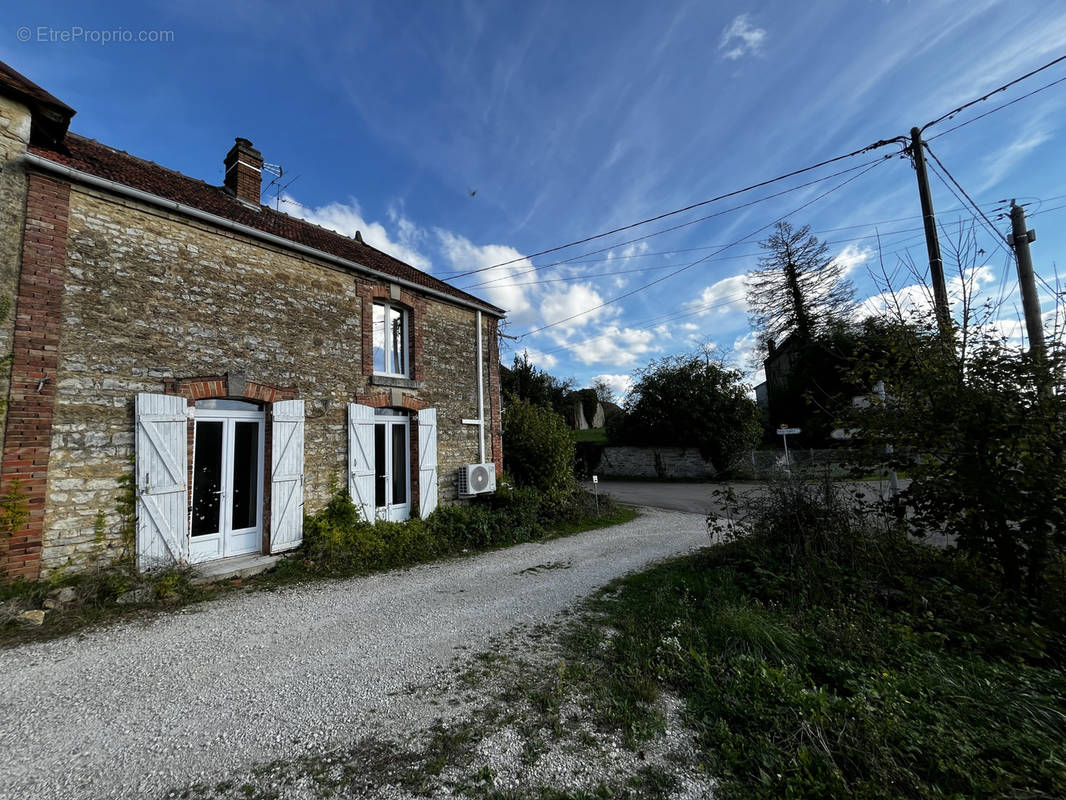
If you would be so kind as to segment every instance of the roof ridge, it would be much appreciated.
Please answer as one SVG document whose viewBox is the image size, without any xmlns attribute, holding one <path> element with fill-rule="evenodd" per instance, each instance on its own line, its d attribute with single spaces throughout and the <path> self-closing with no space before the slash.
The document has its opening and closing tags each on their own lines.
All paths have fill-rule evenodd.
<svg viewBox="0 0 1066 800">
<path fill-rule="evenodd" d="M 146 192 L 281 238 L 295 245 L 310 246 L 319 251 L 367 270 L 452 296 L 505 314 L 503 309 L 385 251 L 365 242 L 302 217 L 289 214 L 262 202 L 257 206 L 242 202 L 223 186 L 215 185 L 83 135 L 69 132 L 67 144 L 74 146 L 63 148 L 31 146 L 39 155 L 122 185 Z"/>
<path fill-rule="evenodd" d="M 180 171 L 151 160 L 136 155 L 120 148 L 104 143 L 97 139 L 79 134 L 73 131 L 68 131 L 67 136 L 76 138 L 93 144 L 134 160 L 150 165 L 155 168 L 174 174 L 186 180 L 192 181 L 214 189 L 220 189 L 224 187 L 209 183 L 203 179 L 188 175 Z"/>
</svg>

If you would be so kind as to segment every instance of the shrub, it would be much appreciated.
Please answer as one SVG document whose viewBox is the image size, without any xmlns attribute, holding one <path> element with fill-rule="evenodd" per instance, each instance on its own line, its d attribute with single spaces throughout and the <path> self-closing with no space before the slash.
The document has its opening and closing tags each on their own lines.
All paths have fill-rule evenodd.
<svg viewBox="0 0 1066 800">
<path fill-rule="evenodd" d="M 503 446 L 505 467 L 520 487 L 533 487 L 550 496 L 563 492 L 573 483 L 574 446 L 569 429 L 563 417 L 547 408 L 512 398 L 505 408 L 502 419 Z"/>
<path fill-rule="evenodd" d="M 891 332 L 895 350 L 880 364 L 869 365 L 860 353 L 859 370 L 869 384 L 882 379 L 886 390 L 884 399 L 873 398 L 870 407 L 855 410 L 841 425 L 861 432 L 860 442 L 883 454 L 888 444 L 896 448 L 895 468 L 905 469 L 913 480 L 902 496 L 912 511 L 912 525 L 920 534 L 949 536 L 956 546 L 980 558 L 999 571 L 1005 589 L 1037 599 L 1045 587 L 1044 574 L 1066 550 L 1066 395 L 1061 390 L 1063 352 L 1054 346 L 1046 359 L 1021 354 L 985 331 L 971 331 L 964 350 L 947 347 L 934 331 L 899 323 Z M 921 453 L 915 462 L 905 457 L 907 453 Z"/>
<path fill-rule="evenodd" d="M 742 382 L 741 373 L 696 354 L 667 357 L 653 362 L 637 373 L 638 379 L 626 400 L 625 413 L 609 420 L 607 427 L 608 437 L 612 443 L 642 445 L 667 445 L 697 448 L 719 473 L 730 469 L 739 456 L 758 440 L 760 428 L 758 406 L 747 396 L 748 388 Z"/>
<path fill-rule="evenodd" d="M 460 552 L 510 545 L 542 538 L 554 527 L 611 518 L 617 508 L 606 498 L 600 498 L 598 504 L 590 493 L 578 489 L 546 496 L 531 487 L 515 488 L 505 479 L 495 494 L 478 498 L 467 505 L 440 505 L 426 520 L 414 519 L 404 522 L 379 522 L 371 524 L 364 521 L 346 491 L 338 492 L 319 514 L 305 516 L 304 540 L 300 553 L 307 568 L 313 572 L 339 575 L 405 566 Z"/>
</svg>

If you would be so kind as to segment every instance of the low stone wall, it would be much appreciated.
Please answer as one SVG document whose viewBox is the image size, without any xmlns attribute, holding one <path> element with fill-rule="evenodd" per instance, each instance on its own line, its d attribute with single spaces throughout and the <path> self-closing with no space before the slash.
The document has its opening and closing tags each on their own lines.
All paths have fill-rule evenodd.
<svg viewBox="0 0 1066 800">
<path fill-rule="evenodd" d="M 664 447 L 609 446 L 603 448 L 599 463 L 594 469 L 595 474 L 605 478 L 680 479 L 712 479 L 716 473 L 711 464 L 703 459 L 696 448 Z"/>
</svg>

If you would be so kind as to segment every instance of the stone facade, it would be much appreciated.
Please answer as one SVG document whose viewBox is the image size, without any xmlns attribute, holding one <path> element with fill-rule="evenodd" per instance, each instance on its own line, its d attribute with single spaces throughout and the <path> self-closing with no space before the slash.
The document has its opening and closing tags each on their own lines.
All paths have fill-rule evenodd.
<svg viewBox="0 0 1066 800">
<path fill-rule="evenodd" d="M 107 563 L 121 554 L 117 506 L 133 454 L 133 397 L 139 392 L 165 393 L 175 381 L 192 376 L 239 375 L 258 384 L 292 388 L 285 395 L 306 400 L 305 459 L 305 508 L 312 513 L 346 482 L 346 403 L 437 408 L 440 499 L 455 500 L 459 466 L 478 460 L 478 428 L 460 421 L 477 416 L 475 311 L 403 292 L 399 301 L 419 309 L 412 318 L 420 331 L 418 347 L 411 347 L 415 378 L 409 381 L 374 378 L 365 355 L 367 306 L 385 287 L 321 263 L 137 203 L 76 186 L 70 196 L 67 266 L 62 303 L 62 327 L 42 563 L 44 573 L 65 564 Z M 496 351 L 495 319 L 483 315 L 483 386 L 495 385 L 492 354 Z M 487 459 L 499 461 L 498 437 L 487 437 Z M 372 399 L 386 391 L 385 403 Z"/>
<path fill-rule="evenodd" d="M 105 565 L 129 554 L 121 505 L 128 500 L 136 447 L 135 400 L 140 393 L 180 396 L 190 406 L 209 397 L 253 400 L 265 410 L 261 504 L 265 547 L 270 526 L 271 404 L 294 399 L 303 400 L 303 510 L 316 512 L 348 481 L 349 402 L 409 414 L 411 509 L 417 511 L 420 490 L 418 410 L 436 409 L 438 499 L 458 502 L 458 472 L 464 464 L 487 461 L 502 465 L 497 328 L 502 312 L 371 247 L 258 205 L 257 170 L 235 175 L 236 189 L 210 186 L 66 132 L 72 109 L 0 63 L 0 304 L 10 301 L 13 310 L 0 321 L 0 354 L 9 355 L 0 374 L 5 395 L 0 495 L 16 488 L 29 514 L 0 531 L 0 575 L 34 579 L 58 569 Z M 374 375 L 371 328 L 373 304 L 381 300 L 406 313 L 410 369 L 406 377 Z M 485 431 L 465 421 L 478 418 L 477 329 L 479 318 Z M 244 157 L 258 153 L 242 138 L 232 150 Z M 188 425 L 188 456 L 194 451 L 193 424 Z"/>
</svg>

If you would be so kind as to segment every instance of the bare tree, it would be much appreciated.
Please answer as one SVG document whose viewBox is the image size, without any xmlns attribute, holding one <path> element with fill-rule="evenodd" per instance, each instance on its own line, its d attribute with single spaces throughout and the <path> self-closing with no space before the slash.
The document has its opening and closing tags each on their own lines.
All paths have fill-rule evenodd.
<svg viewBox="0 0 1066 800">
<path fill-rule="evenodd" d="M 768 252 L 760 261 L 759 269 L 749 272 L 747 278 L 747 295 L 752 325 L 758 332 L 760 347 L 765 349 L 769 340 L 779 341 L 795 332 L 803 343 L 810 343 L 829 321 L 846 317 L 854 307 L 854 285 L 844 277 L 844 266 L 827 256 L 827 245 L 811 235 L 809 225 L 795 231 L 788 222 L 778 222 L 774 231 L 761 245 Z"/>
<path fill-rule="evenodd" d="M 602 378 L 596 378 L 591 384 L 590 388 L 595 392 L 598 400 L 602 403 L 611 403 L 615 402 L 615 396 L 612 387 Z"/>
</svg>

